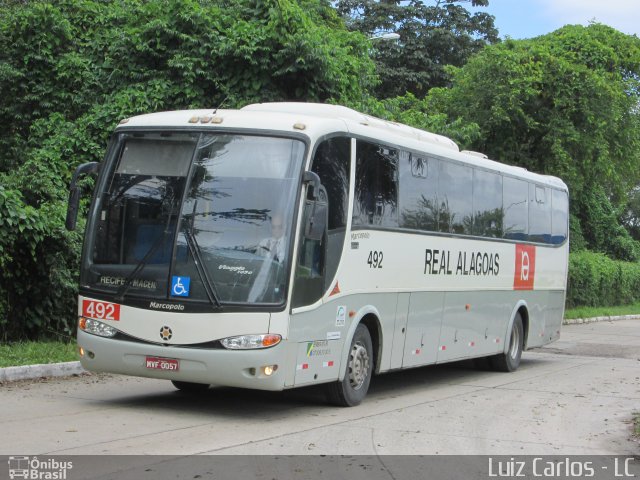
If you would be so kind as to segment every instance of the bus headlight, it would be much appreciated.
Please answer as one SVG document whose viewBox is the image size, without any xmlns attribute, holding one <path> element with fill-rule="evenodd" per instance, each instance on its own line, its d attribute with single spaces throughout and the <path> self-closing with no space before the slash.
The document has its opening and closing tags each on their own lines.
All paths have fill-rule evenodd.
<svg viewBox="0 0 640 480">
<path fill-rule="evenodd" d="M 118 330 L 102 322 L 84 317 L 80 317 L 79 324 L 79 328 L 85 332 L 103 337 L 107 337 L 109 338 L 115 336 Z"/>
<path fill-rule="evenodd" d="M 244 335 L 225 338 L 220 341 L 225 348 L 235 350 L 258 349 L 272 347 L 280 343 L 282 337 L 280 335 L 268 334 L 264 334 L 260 335 Z"/>
</svg>

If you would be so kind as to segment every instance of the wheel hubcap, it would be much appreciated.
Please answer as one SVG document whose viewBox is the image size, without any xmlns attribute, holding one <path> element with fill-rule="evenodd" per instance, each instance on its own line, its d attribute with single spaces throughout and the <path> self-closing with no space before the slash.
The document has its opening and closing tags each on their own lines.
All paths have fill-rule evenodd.
<svg viewBox="0 0 640 480">
<path fill-rule="evenodd" d="M 510 346 L 509 354 L 512 359 L 516 359 L 518 354 L 520 341 L 520 333 L 519 329 L 514 326 L 511 333 Z"/>
<path fill-rule="evenodd" d="M 370 366 L 369 357 L 367 350 L 361 343 L 355 343 L 352 347 L 350 354 L 349 365 L 349 378 L 351 387 L 355 390 L 361 388 L 367 378 Z"/>
</svg>

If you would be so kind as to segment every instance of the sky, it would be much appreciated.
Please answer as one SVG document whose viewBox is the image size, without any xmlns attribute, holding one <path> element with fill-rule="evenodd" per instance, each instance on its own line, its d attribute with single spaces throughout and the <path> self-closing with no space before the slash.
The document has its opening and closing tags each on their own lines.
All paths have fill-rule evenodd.
<svg viewBox="0 0 640 480">
<path fill-rule="evenodd" d="M 611 26 L 625 33 L 640 35 L 640 0 L 489 0 L 489 6 L 485 8 L 471 9 L 487 12 L 495 17 L 495 23 L 501 38 L 510 37 L 516 39 L 530 38 L 551 32 L 567 24 L 578 24 L 587 25 L 593 21 Z"/>
</svg>

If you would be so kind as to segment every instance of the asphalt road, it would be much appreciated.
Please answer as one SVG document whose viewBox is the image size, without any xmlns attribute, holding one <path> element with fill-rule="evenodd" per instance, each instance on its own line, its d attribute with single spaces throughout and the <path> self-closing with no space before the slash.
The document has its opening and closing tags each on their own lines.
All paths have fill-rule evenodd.
<svg viewBox="0 0 640 480">
<path fill-rule="evenodd" d="M 0 384 L 0 455 L 154 454 L 159 455 L 229 454 L 266 455 L 354 455 L 461 454 L 500 455 L 639 455 L 640 442 L 632 436 L 632 413 L 640 411 L 640 319 L 564 326 L 560 341 L 539 350 L 525 352 L 520 369 L 512 374 L 476 370 L 470 362 L 422 368 L 375 377 L 366 401 L 357 408 L 339 408 L 326 405 L 320 390 L 313 388 L 274 393 L 216 387 L 197 397 L 177 392 L 169 382 L 109 375 L 95 375 Z"/>
</svg>

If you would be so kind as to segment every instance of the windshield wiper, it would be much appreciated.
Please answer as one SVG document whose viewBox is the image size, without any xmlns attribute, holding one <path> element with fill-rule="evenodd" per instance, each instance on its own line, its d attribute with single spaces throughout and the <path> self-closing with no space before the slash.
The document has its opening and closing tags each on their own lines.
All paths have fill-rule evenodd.
<svg viewBox="0 0 640 480">
<path fill-rule="evenodd" d="M 124 282 L 120 287 L 116 293 L 115 300 L 120 303 L 124 300 L 124 297 L 133 284 L 132 279 L 141 272 L 158 249 L 164 242 L 167 236 L 172 232 L 171 225 L 171 221 L 174 215 L 174 209 L 172 208 L 168 216 L 163 233 L 158 238 L 129 275 L 125 278 Z M 172 205 L 175 199 L 175 196 L 172 189 L 169 194 L 163 200 L 164 203 L 168 198 L 168 204 Z"/>
<path fill-rule="evenodd" d="M 182 223 L 182 230 L 187 242 L 187 245 L 192 256 L 199 276 L 205 288 L 205 291 L 210 302 L 216 306 L 222 308 L 215 286 L 210 277 L 202 259 L 201 250 L 194 236 L 193 236 L 191 227 L 186 218 L 183 218 Z"/>
<path fill-rule="evenodd" d="M 164 242 L 167 236 L 170 232 L 169 226 L 168 224 L 163 233 L 155 242 L 136 266 L 125 279 L 123 284 L 119 288 L 115 296 L 116 301 L 120 303 L 123 301 L 126 294 L 131 287 L 133 283 L 132 281 L 134 277 L 140 273 L 158 249 Z"/>
</svg>

